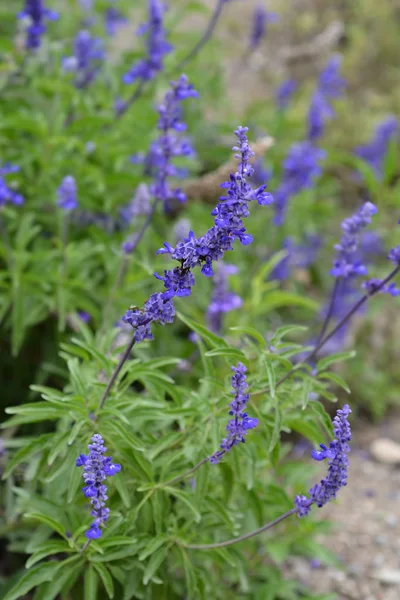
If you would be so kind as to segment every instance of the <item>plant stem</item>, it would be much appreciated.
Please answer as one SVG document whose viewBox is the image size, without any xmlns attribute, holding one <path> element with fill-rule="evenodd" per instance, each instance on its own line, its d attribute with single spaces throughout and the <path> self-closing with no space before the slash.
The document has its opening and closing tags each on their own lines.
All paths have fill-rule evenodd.
<svg viewBox="0 0 400 600">
<path fill-rule="evenodd" d="M 59 330 L 64 332 L 65 324 L 65 300 L 63 292 L 66 277 L 67 267 L 67 249 L 68 235 L 69 217 L 68 213 L 61 213 L 61 234 L 62 256 L 60 268 L 60 279 L 58 295 L 59 295 L 59 307 L 58 311 L 59 317 Z"/>
<path fill-rule="evenodd" d="M 136 236 L 131 251 L 130 249 L 129 255 L 124 253 L 117 272 L 113 285 L 104 310 L 103 323 L 100 332 L 103 332 L 108 323 L 109 315 L 113 301 L 114 301 L 116 292 L 121 285 L 123 281 L 130 256 L 135 252 L 139 244 L 151 222 L 159 202 L 161 198 L 157 197 L 154 200 L 150 210 L 139 232 Z"/>
<path fill-rule="evenodd" d="M 179 71 L 184 65 L 195 57 L 205 45 L 211 37 L 217 24 L 225 4 L 225 0 L 217 0 L 217 4 L 211 17 L 204 33 L 201 38 L 184 59 L 183 59 L 175 66 L 174 70 Z"/>
<path fill-rule="evenodd" d="M 193 473 L 198 469 L 204 464 L 209 461 L 209 457 L 205 457 L 198 463 L 195 466 L 184 473 L 175 477 L 171 479 L 166 482 L 163 482 L 157 486 L 155 486 L 159 489 L 160 489 L 178 482 Z"/>
<path fill-rule="evenodd" d="M 127 111 L 130 107 L 142 94 L 145 85 L 145 81 L 141 80 L 135 90 L 117 113 L 116 115 L 116 119 L 120 119 Z"/>
<path fill-rule="evenodd" d="M 104 393 L 102 397 L 98 408 L 97 413 L 103 408 L 106 401 L 110 393 L 112 387 L 114 383 L 124 364 L 129 356 L 132 349 L 136 341 L 136 331 L 134 331 L 132 338 L 125 351 L 121 357 L 108 383 Z"/>
<path fill-rule="evenodd" d="M 389 274 L 373 291 L 368 294 L 363 295 L 335 327 L 332 331 L 321 340 L 317 344 L 312 351 L 308 354 L 279 380 L 276 384 L 276 388 L 289 378 L 297 370 L 315 356 L 318 352 L 339 330 L 344 324 L 348 322 L 351 318 L 367 301 L 370 297 L 378 293 L 400 270 L 400 263 Z M 252 394 L 254 396 L 267 392 L 268 392 L 269 388 L 265 388 Z"/>
<path fill-rule="evenodd" d="M 338 292 L 341 281 L 341 278 L 336 278 L 334 286 L 331 294 L 329 306 L 324 321 L 317 339 L 317 344 L 323 339 L 334 311 L 334 306 L 335 302 Z"/>
<path fill-rule="evenodd" d="M 190 549 L 200 550 L 204 550 L 215 549 L 233 545 L 240 542 L 251 538 L 270 529 L 296 512 L 297 508 L 296 507 L 283 514 L 272 521 L 253 531 L 235 538 L 221 542 L 210 544 L 200 545 L 179 543 L 184 547 Z"/>
</svg>

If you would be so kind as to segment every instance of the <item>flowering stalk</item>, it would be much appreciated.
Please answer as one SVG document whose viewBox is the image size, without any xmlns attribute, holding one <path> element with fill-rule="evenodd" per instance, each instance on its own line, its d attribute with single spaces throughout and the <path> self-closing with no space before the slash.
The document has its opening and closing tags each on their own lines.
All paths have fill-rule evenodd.
<svg viewBox="0 0 400 600">
<path fill-rule="evenodd" d="M 58 20 L 58 13 L 46 8 L 43 4 L 42 0 L 25 0 L 25 9 L 18 14 L 18 19 L 27 19 L 29 23 L 26 28 L 26 34 L 25 46 L 27 50 L 37 51 L 41 44 L 41 37 L 46 31 L 45 20 Z"/>
<path fill-rule="evenodd" d="M 104 446 L 104 441 L 101 435 L 96 434 L 91 438 L 92 444 L 88 444 L 89 452 L 88 456 L 81 454 L 76 461 L 76 467 L 84 466 L 83 476 L 86 484 L 82 490 L 87 498 L 91 499 L 92 508 L 91 515 L 94 519 L 90 527 L 85 533 L 86 536 L 89 540 L 101 538 L 102 534 L 101 525 L 108 520 L 110 510 L 105 505 L 107 498 L 107 488 L 104 482 L 107 476 L 112 476 L 121 471 L 121 465 L 112 463 L 112 457 L 107 457 L 103 456 L 108 449 Z"/>
<path fill-rule="evenodd" d="M 342 410 L 338 410 L 333 422 L 335 438 L 330 444 L 329 448 L 321 444 L 321 451 L 312 450 L 312 457 L 319 461 L 330 458 L 328 473 L 327 477 L 309 491 L 310 499 L 303 495 L 295 496 L 295 507 L 268 523 L 253 531 L 229 540 L 205 545 L 178 543 L 186 548 L 198 550 L 207 550 L 229 546 L 254 537 L 270 529 L 295 513 L 300 517 L 307 515 L 312 505 L 316 504 L 321 507 L 336 497 L 338 490 L 347 484 L 348 459 L 347 454 L 350 450 L 348 443 L 351 439 L 351 432 L 348 417 L 351 412 L 349 406 L 345 405 Z"/>
<path fill-rule="evenodd" d="M 127 101 L 123 101 L 119 102 L 116 108 L 116 118 L 121 118 L 132 104 L 139 98 L 143 90 L 145 83 L 154 79 L 157 74 L 163 70 L 164 66 L 164 57 L 171 52 L 173 48 L 166 38 L 166 33 L 164 25 L 164 14 L 167 7 L 159 0 L 148 0 L 148 21 L 140 27 L 138 33 L 147 35 L 146 46 L 147 54 L 145 58 L 134 64 L 128 72 L 123 75 L 122 80 L 124 84 L 131 84 L 138 81 L 138 86 Z"/>
<path fill-rule="evenodd" d="M 261 205 L 270 204 L 273 200 L 271 195 L 265 191 L 265 184 L 253 190 L 248 181 L 254 171 L 248 160 L 255 154 L 250 149 L 247 138 L 247 128 L 239 127 L 235 132 L 238 139 L 238 146 L 234 146 L 235 155 L 239 161 L 238 171 L 230 176 L 230 180 L 221 186 L 228 190 L 227 195 L 220 197 L 220 201 L 212 213 L 214 217 L 214 226 L 203 236 L 196 238 L 194 232 L 190 232 L 188 237 L 177 244 L 175 248 L 166 242 L 159 253 L 168 254 L 180 264 L 172 270 L 165 270 L 163 277 L 156 273 L 156 277 L 164 282 L 165 292 L 152 294 L 141 309 L 133 305 L 121 319 L 133 326 L 134 334 L 130 343 L 114 371 L 100 402 L 98 411 L 103 407 L 115 380 L 135 343 L 148 339 L 153 339 L 150 324 L 156 322 L 162 325 L 174 322 L 175 310 L 172 298 L 190 295 L 195 279 L 192 270 L 201 265 L 201 272 L 207 276 L 213 276 L 213 261 L 217 261 L 223 257 L 226 251 L 231 250 L 236 239 L 245 245 L 251 243 L 252 237 L 247 233 L 242 220 L 249 215 L 248 203 L 254 201 Z M 191 94 L 191 87 L 184 86 L 181 91 L 181 99 Z M 174 126 L 179 127 L 179 117 Z"/>
</svg>

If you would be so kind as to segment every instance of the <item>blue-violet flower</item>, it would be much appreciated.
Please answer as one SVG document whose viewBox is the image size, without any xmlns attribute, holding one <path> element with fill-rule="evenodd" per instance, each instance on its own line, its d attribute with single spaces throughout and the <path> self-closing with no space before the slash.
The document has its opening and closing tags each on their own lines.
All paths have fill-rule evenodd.
<svg viewBox="0 0 400 600">
<path fill-rule="evenodd" d="M 139 33 L 142 34 L 146 33 L 147 37 L 147 56 L 143 59 L 133 65 L 131 69 L 123 76 L 122 81 L 126 84 L 130 84 L 137 80 L 148 81 L 153 79 L 159 72 L 163 70 L 164 57 L 172 51 L 173 47 L 166 39 L 166 34 L 164 26 L 164 15 L 166 8 L 164 3 L 159 0 L 148 0 L 148 22 L 140 27 Z"/>
<path fill-rule="evenodd" d="M 247 393 L 248 385 L 246 379 L 246 375 L 247 369 L 240 361 L 236 367 L 230 367 L 233 372 L 232 383 L 234 398 L 230 405 L 229 415 L 235 417 L 229 421 L 226 428 L 227 432 L 227 437 L 223 439 L 219 450 L 212 455 L 209 460 L 213 464 L 217 464 L 225 453 L 230 451 L 235 445 L 245 442 L 245 437 L 250 429 L 255 428 L 258 424 L 258 419 L 250 417 L 246 411 L 246 405 L 249 399 L 249 394 Z"/>
<path fill-rule="evenodd" d="M 26 35 L 25 47 L 30 50 L 37 50 L 41 44 L 41 37 L 46 31 L 45 20 L 58 20 L 58 13 L 45 7 L 42 0 L 25 0 L 25 9 L 18 14 L 18 19 L 27 19 L 28 23 L 26 29 Z"/>
<path fill-rule="evenodd" d="M 304 495 L 298 495 L 295 499 L 295 505 L 297 509 L 297 513 L 299 517 L 306 516 L 314 503 L 319 507 L 323 506 L 331 500 L 336 498 L 336 495 L 340 488 L 347 485 L 348 468 L 349 464 L 347 454 L 351 451 L 348 443 L 351 439 L 351 431 L 348 419 L 351 412 L 350 408 L 346 403 L 343 408 L 338 410 L 333 422 L 335 439 L 330 444 L 328 449 L 324 444 L 320 445 L 321 451 L 312 450 L 312 457 L 316 460 L 321 461 L 329 457 L 329 465 L 327 477 L 323 479 L 309 490 L 309 498 Z"/>
<path fill-rule="evenodd" d="M 77 192 L 77 188 L 76 183 L 74 177 L 67 175 L 63 180 L 57 191 L 57 206 L 67 211 L 74 210 L 78 205 Z"/>
<path fill-rule="evenodd" d="M 19 205 L 23 204 L 24 200 L 23 196 L 17 193 L 16 191 L 9 187 L 4 177 L 9 174 L 18 172 L 20 167 L 6 163 L 1 167 L 0 165 L 0 207 L 4 206 L 8 201 L 16 205 Z"/>
<path fill-rule="evenodd" d="M 86 497 L 91 499 L 92 508 L 91 515 L 94 519 L 90 527 L 85 534 L 88 539 L 96 539 L 102 537 L 101 525 L 108 520 L 110 511 L 105 504 L 108 498 L 107 493 L 107 488 L 104 482 L 107 476 L 112 476 L 121 471 L 121 465 L 112 463 L 112 457 L 104 457 L 107 449 L 104 445 L 104 440 L 100 434 L 95 434 L 91 439 L 92 443 L 88 445 L 89 453 L 88 455 L 81 454 L 76 461 L 76 467 L 84 466 L 83 477 L 86 484 L 82 489 Z"/>
<path fill-rule="evenodd" d="M 69 72 L 75 72 L 75 86 L 80 89 L 84 88 L 94 81 L 100 69 L 101 62 L 105 59 L 105 55 L 101 39 L 92 37 L 91 33 L 86 30 L 82 30 L 76 35 L 74 46 L 74 55 L 69 57 L 63 58 L 62 63 L 64 71 Z"/>
</svg>

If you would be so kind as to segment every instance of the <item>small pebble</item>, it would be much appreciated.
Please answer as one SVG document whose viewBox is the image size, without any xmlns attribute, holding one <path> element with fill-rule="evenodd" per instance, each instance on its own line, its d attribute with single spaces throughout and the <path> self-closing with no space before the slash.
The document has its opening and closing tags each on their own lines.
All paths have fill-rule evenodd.
<svg viewBox="0 0 400 600">
<path fill-rule="evenodd" d="M 373 441 L 370 447 L 370 452 L 372 457 L 377 461 L 384 464 L 389 464 L 391 465 L 400 464 L 400 444 L 388 438 L 381 438 Z"/>
</svg>

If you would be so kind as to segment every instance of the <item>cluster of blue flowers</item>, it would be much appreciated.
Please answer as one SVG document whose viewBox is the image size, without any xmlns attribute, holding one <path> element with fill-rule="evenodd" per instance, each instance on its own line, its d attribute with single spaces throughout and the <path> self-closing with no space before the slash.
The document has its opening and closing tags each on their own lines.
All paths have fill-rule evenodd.
<svg viewBox="0 0 400 600">
<path fill-rule="evenodd" d="M 46 31 L 45 20 L 58 20 L 58 13 L 47 8 L 45 6 L 42 0 L 25 0 L 25 9 L 18 14 L 19 19 L 27 20 L 25 47 L 30 50 L 37 50 L 41 44 L 41 37 Z"/>
<path fill-rule="evenodd" d="M 100 538 L 102 535 L 101 525 L 107 521 L 109 517 L 109 509 L 105 505 L 107 498 L 107 488 L 104 482 L 107 476 L 112 476 L 121 471 L 121 465 L 112 463 L 112 457 L 104 457 L 107 449 L 104 445 L 104 440 L 100 434 L 94 434 L 91 440 L 92 443 L 88 445 L 89 453 L 88 455 L 81 454 L 76 461 L 76 467 L 84 466 L 83 478 L 86 484 L 82 489 L 86 497 L 91 499 L 92 508 L 91 515 L 94 519 L 90 527 L 85 534 L 89 540 Z"/>
<path fill-rule="evenodd" d="M 308 136 L 309 140 L 314 141 L 321 137 L 324 133 L 326 122 L 334 116 L 334 111 L 330 101 L 339 97 L 343 94 L 346 83 L 339 73 L 342 57 L 338 55 L 332 57 L 325 68 L 321 73 L 318 80 L 317 87 L 313 95 L 308 115 Z"/>
<path fill-rule="evenodd" d="M 148 0 L 148 22 L 139 27 L 138 35 L 147 34 L 147 56 L 134 64 L 128 72 L 124 75 L 122 79 L 125 84 L 130 84 L 138 80 L 147 81 L 152 80 L 159 72 L 163 70 L 164 57 L 173 50 L 173 46 L 166 40 L 166 33 L 164 25 L 164 15 L 166 8 L 165 4 L 159 0 Z"/>
<path fill-rule="evenodd" d="M 70 174 L 63 179 L 61 184 L 57 190 L 57 206 L 61 208 L 66 211 L 70 211 L 76 209 L 78 205 L 77 190 L 75 179 Z"/>
<path fill-rule="evenodd" d="M 343 234 L 339 244 L 335 245 L 337 252 L 337 256 L 334 261 L 331 273 L 334 277 L 340 277 L 347 278 L 359 275 L 365 275 L 367 272 L 367 268 L 359 259 L 357 253 L 360 233 L 365 227 L 371 223 L 371 217 L 377 213 L 377 208 L 372 202 L 365 202 L 362 206 L 356 213 L 342 222 L 342 228 Z"/>
<path fill-rule="evenodd" d="M 275 204 L 275 210 L 274 223 L 281 226 L 284 222 L 288 205 L 289 199 L 305 189 L 313 187 L 314 181 L 322 172 L 320 163 L 326 156 L 326 152 L 315 146 L 310 141 L 306 140 L 292 145 L 287 156 L 283 162 L 283 172 L 282 181 L 278 189 L 274 192 Z"/>
<path fill-rule="evenodd" d="M 128 19 L 114 6 L 110 6 L 105 9 L 104 14 L 104 22 L 106 33 L 110 36 L 114 36 L 117 32 L 119 28 L 124 26 L 128 23 Z"/>
<path fill-rule="evenodd" d="M 219 450 L 212 455 L 209 460 L 213 464 L 218 464 L 224 454 L 240 443 L 244 443 L 247 432 L 258 425 L 258 419 L 249 417 L 247 412 L 245 411 L 249 396 L 247 392 L 248 386 L 246 379 L 246 375 L 247 369 L 240 361 L 236 367 L 230 367 L 233 372 L 232 383 L 234 398 L 230 405 L 229 415 L 235 417 L 229 421 L 226 428 L 227 432 L 227 437 L 223 439 Z"/>
<path fill-rule="evenodd" d="M 5 176 L 19 171 L 19 167 L 8 163 L 5 163 L 0 169 L 0 208 L 9 202 L 16 205 L 21 205 L 24 200 L 23 196 L 21 195 L 11 188 L 10 188 L 5 179 Z"/>
<path fill-rule="evenodd" d="M 88 30 L 81 30 L 76 36 L 74 44 L 74 55 L 63 59 L 62 63 L 64 71 L 75 73 L 75 86 L 81 89 L 86 87 L 95 80 L 100 68 L 102 62 L 105 58 L 105 54 L 101 38 L 94 38 Z"/>
<path fill-rule="evenodd" d="M 211 299 L 207 312 L 207 321 L 210 330 L 218 334 L 222 332 L 222 325 L 223 315 L 228 312 L 235 310 L 241 307 L 243 302 L 241 297 L 229 291 L 228 286 L 228 277 L 237 273 L 238 269 L 235 265 L 227 264 L 220 262 L 217 265 L 216 272 L 214 276 L 214 287 Z"/>
<path fill-rule="evenodd" d="M 367 162 L 374 170 L 377 176 L 380 178 L 382 177 L 382 171 L 383 161 L 388 149 L 389 144 L 396 134 L 399 135 L 399 125 L 397 120 L 394 116 L 390 116 L 377 126 L 374 136 L 370 143 L 356 147 L 355 154 Z"/>
<path fill-rule="evenodd" d="M 350 408 L 346 403 L 343 408 L 338 410 L 333 422 L 335 439 L 330 444 L 328 449 L 324 444 L 320 445 L 322 451 L 313 451 L 312 456 L 314 460 L 321 461 L 327 458 L 330 458 L 327 478 L 323 479 L 309 490 L 309 497 L 302 495 L 296 496 L 295 501 L 298 517 L 306 516 L 314 503 L 319 507 L 323 506 L 331 500 L 336 498 L 336 495 L 340 488 L 347 485 L 348 468 L 349 464 L 347 454 L 351 451 L 348 443 L 351 439 L 351 431 L 348 419 L 351 412 Z"/>
<path fill-rule="evenodd" d="M 255 200 L 261 205 L 267 205 L 273 202 L 272 195 L 265 191 L 266 184 L 254 189 L 248 182 L 254 171 L 248 160 L 255 154 L 250 149 L 247 138 L 248 128 L 240 127 L 235 132 L 238 139 L 238 146 L 234 146 L 235 156 L 239 160 L 238 171 L 230 176 L 230 181 L 224 183 L 220 186 L 227 189 L 227 195 L 221 196 L 218 205 L 212 212 L 214 219 L 214 226 L 204 235 L 198 238 L 190 231 L 188 237 L 177 243 L 175 248 L 167 243 L 157 253 L 168 254 L 180 264 L 173 269 L 164 271 L 164 276 L 156 275 L 156 277 L 164 282 L 165 292 L 153 294 L 142 309 L 135 307 L 130 308 L 123 317 L 123 321 L 131 324 L 136 330 L 136 342 L 151 338 L 150 323 L 156 321 L 162 324 L 173 322 L 175 312 L 171 299 L 175 296 L 181 297 L 190 295 L 195 279 L 192 270 L 199 265 L 203 274 L 207 276 L 213 276 L 213 262 L 221 259 L 227 250 L 232 250 L 236 238 L 244 245 L 251 243 L 252 237 L 246 231 L 242 220 L 249 215 L 248 203 Z"/>
<path fill-rule="evenodd" d="M 323 134 L 326 121 L 334 115 L 330 100 L 341 95 L 345 86 L 345 81 L 339 74 L 341 56 L 333 56 L 319 76 L 317 88 L 313 95 L 308 116 L 308 138 L 304 141 L 292 145 L 283 164 L 283 174 L 281 184 L 274 193 L 275 201 L 275 216 L 274 221 L 276 225 L 282 225 L 285 220 L 289 199 L 304 190 L 313 187 L 315 179 L 322 173 L 320 163 L 325 157 L 327 153 L 313 144 Z M 289 81 L 279 92 L 277 99 L 279 107 L 284 108 L 289 99 L 295 84 Z"/>
</svg>

